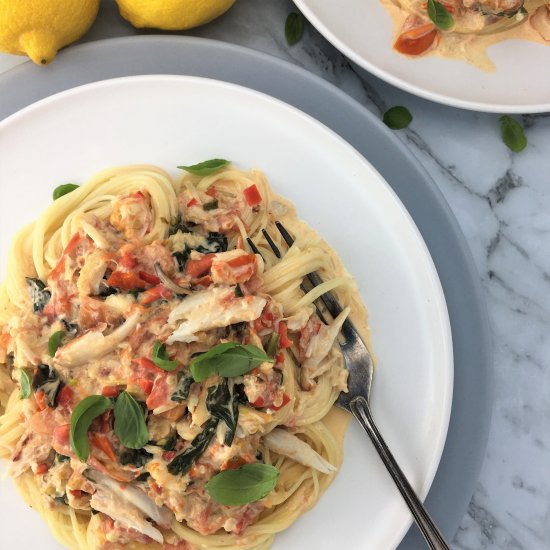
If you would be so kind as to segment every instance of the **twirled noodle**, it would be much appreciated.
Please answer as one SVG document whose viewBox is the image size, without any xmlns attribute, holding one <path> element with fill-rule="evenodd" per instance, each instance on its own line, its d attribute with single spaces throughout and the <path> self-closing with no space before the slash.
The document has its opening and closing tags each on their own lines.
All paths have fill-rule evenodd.
<svg viewBox="0 0 550 550">
<path fill-rule="evenodd" d="M 0 289 L 0 404 L 5 412 L 0 418 L 0 455 L 17 465 L 17 485 L 25 500 L 44 517 L 56 538 L 67 547 L 82 550 L 118 544 L 130 548 L 161 547 L 144 534 L 149 533 L 170 548 L 268 549 L 276 535 L 314 505 L 341 467 L 345 415 L 332 409 L 339 392 L 346 391 L 347 374 L 335 338 L 339 329 L 323 329 L 312 304 L 324 292 L 333 290 L 367 339 L 367 316 L 352 280 L 331 248 L 298 218 L 291 203 L 274 193 L 261 171 L 244 172 L 229 165 L 203 177 L 186 174 L 176 182 L 159 167 L 140 165 L 106 170 L 49 205 L 40 217 L 15 236 L 8 259 L 6 279 Z M 133 452 L 112 423 L 112 410 L 91 426 L 89 458 L 80 459 L 68 437 L 72 409 L 86 396 L 101 394 L 116 397 L 121 391 L 144 403 L 149 443 Z M 272 490 L 243 504 L 222 505 L 208 492 L 207 481 L 227 469 L 242 470 L 249 463 L 276 467 L 279 476 Z M 202 382 L 191 374 L 190 365 L 197 354 L 227 342 L 239 349 L 254 349 L 264 357 L 243 373 L 224 376 L 216 370 Z M 195 445 L 214 421 L 214 434 L 188 470 L 170 468 Z M 211 389 L 228 389 L 227 411 L 238 410 L 232 421 L 211 409 Z M 306 274 L 318 270 L 326 282 L 305 294 L 300 286 Z M 155 342 L 166 350 L 164 360 L 178 366 L 172 373 L 153 363 Z M 111 485 L 101 483 L 112 478 L 137 488 L 110 498 Z M 280 220 L 296 240 L 289 250 L 274 224 Z M 320 367 L 304 387 L 302 365 L 309 361 Z M 163 286 L 155 273 L 173 281 L 173 289 L 184 288 L 189 296 L 178 295 Z M 276 257 L 262 230 L 271 235 L 283 258 Z M 197 307 L 184 307 L 186 299 L 201 305 L 200 320 Z M 109 498 L 116 499 L 118 509 L 111 509 Z M 101 513 L 92 510 L 101 497 Z M 166 525 L 160 519 L 167 514 L 173 519 Z M 21 382 L 26 375 L 33 389 Z M 255 256 L 248 243 L 261 253 Z M 311 357 L 321 348 L 323 356 Z"/>
</svg>

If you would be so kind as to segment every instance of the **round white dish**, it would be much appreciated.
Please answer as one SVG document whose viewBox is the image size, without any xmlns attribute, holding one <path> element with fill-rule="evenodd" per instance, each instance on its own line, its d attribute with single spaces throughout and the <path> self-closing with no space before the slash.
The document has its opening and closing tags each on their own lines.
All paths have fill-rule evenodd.
<svg viewBox="0 0 550 550">
<path fill-rule="evenodd" d="M 429 100 L 452 106 L 479 111 L 502 113 L 533 113 L 550 111 L 550 71 L 540 70 L 550 64 L 550 46 L 517 40 L 507 40 L 491 46 L 487 51 L 496 66 L 496 72 L 484 72 L 465 62 L 428 56 L 411 59 L 401 55 L 393 50 L 393 25 L 390 17 L 379 1 L 349 0 L 330 1 L 322 0 L 294 0 L 295 4 L 324 37 L 350 59 L 368 71 L 389 83 L 411 93 Z"/>
<path fill-rule="evenodd" d="M 265 171 L 274 189 L 294 201 L 300 214 L 333 245 L 356 280 L 370 313 L 373 343 L 379 363 L 372 396 L 374 413 L 381 430 L 417 492 L 425 497 L 436 471 L 445 440 L 451 406 L 453 373 L 451 336 L 444 296 L 431 257 L 411 218 L 390 187 L 363 157 L 332 131 L 305 114 L 273 98 L 238 86 L 200 78 L 175 76 L 141 76 L 104 81 L 66 91 L 36 103 L 0 122 L 0 278 L 5 272 L 5 258 L 10 241 L 18 228 L 35 217 L 51 199 L 52 188 L 69 181 L 79 183 L 107 166 L 135 163 L 154 163 L 177 175 L 176 164 L 190 164 L 214 157 L 229 158 L 241 168 L 257 167 Z M 343 469 L 320 503 L 277 539 L 274 548 L 332 548 L 334 540 L 345 540 L 348 548 L 392 548 L 398 545 L 410 522 L 410 514 L 366 437 L 354 423 L 346 438 L 346 454 Z M 23 504 L 8 480 L 0 492 L 0 508 L 4 515 L 0 547 L 34 548 L 39 535 L 46 550 L 58 547 L 39 518 Z"/>
</svg>

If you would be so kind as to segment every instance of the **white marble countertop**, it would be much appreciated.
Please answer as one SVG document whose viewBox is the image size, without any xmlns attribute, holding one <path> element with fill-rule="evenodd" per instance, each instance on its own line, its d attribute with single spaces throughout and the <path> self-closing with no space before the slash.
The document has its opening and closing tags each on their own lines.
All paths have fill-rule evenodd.
<svg viewBox="0 0 550 550">
<path fill-rule="evenodd" d="M 465 550 L 533 550 L 550 548 L 550 254 L 550 114 L 526 115 L 516 117 L 524 125 L 529 144 L 520 154 L 511 153 L 501 141 L 498 115 L 471 112 L 431 103 L 394 88 L 352 64 L 307 23 L 302 41 L 292 47 L 287 46 L 284 36 L 284 23 L 288 13 L 296 9 L 290 0 L 239 0 L 227 14 L 210 24 L 186 34 L 217 39 L 253 48 L 289 61 L 314 73 L 336 85 L 378 116 L 393 105 L 405 105 L 414 116 L 410 127 L 397 133 L 430 174 L 445 196 L 465 235 L 475 260 L 485 293 L 494 336 L 495 376 L 495 405 L 486 456 L 476 489 L 453 542 L 453 548 Z M 111 0 L 104 0 L 99 17 L 84 41 L 137 33 L 119 17 Z M 0 53 L 0 73 L 7 70 L 26 59 Z"/>
</svg>

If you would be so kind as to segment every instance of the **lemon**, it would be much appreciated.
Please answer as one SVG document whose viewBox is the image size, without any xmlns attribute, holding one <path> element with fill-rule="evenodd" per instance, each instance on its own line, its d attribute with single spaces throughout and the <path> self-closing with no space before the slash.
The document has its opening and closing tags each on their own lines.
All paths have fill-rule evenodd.
<svg viewBox="0 0 550 550">
<path fill-rule="evenodd" d="M 19 55 L 28 55 L 36 64 L 47 65 L 56 55 L 58 50 L 76 40 L 88 31 L 95 19 L 100 5 L 100 0 L 1 0 L 0 5 L 0 51 L 7 53 Z"/>
<path fill-rule="evenodd" d="M 167 30 L 184 30 L 206 24 L 224 13 L 232 6 L 235 0 L 116 0 L 121 15 L 135 27 L 140 28 L 153 28 Z"/>
</svg>

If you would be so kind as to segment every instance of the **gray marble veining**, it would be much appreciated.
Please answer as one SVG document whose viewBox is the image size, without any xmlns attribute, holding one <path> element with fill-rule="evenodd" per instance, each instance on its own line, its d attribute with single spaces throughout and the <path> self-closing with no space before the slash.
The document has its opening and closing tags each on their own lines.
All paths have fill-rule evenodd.
<svg viewBox="0 0 550 550">
<path fill-rule="evenodd" d="M 288 13 L 296 9 L 290 0 L 239 0 L 226 15 L 207 26 L 188 33 L 247 46 L 287 60 L 333 83 L 379 117 L 392 105 L 406 105 L 414 117 L 412 125 L 398 134 L 439 186 L 460 224 L 474 257 L 485 292 L 494 335 L 495 369 L 495 405 L 486 456 L 476 490 L 453 542 L 453 547 L 462 550 L 542 550 L 550 548 L 550 163 L 550 113 L 520 116 L 530 145 L 520 154 L 511 153 L 501 142 L 498 115 L 471 112 L 432 103 L 392 87 L 351 63 L 307 23 L 302 41 L 292 47 L 287 46 L 284 36 L 284 22 Z M 85 40 L 92 40 L 135 33 L 131 27 L 115 15 L 116 9 L 111 2 L 104 1 L 100 17 Z M 1 56 L 0 69 L 6 70 L 18 60 Z"/>
</svg>

